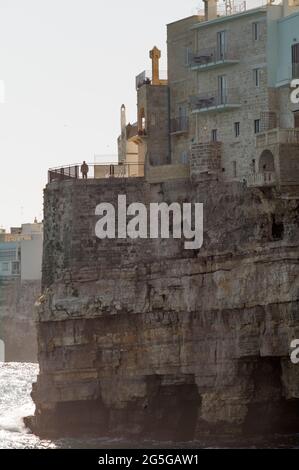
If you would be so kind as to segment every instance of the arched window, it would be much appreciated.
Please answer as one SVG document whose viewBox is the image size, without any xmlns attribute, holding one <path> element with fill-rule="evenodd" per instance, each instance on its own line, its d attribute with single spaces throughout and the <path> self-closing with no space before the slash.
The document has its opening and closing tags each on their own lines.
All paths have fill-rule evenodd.
<svg viewBox="0 0 299 470">
<path fill-rule="evenodd" d="M 259 171 L 260 173 L 267 172 L 274 172 L 275 170 L 274 157 L 271 151 L 269 150 L 264 150 L 261 155 L 259 161 Z"/>
<path fill-rule="evenodd" d="M 139 114 L 139 120 L 138 127 L 139 133 L 144 134 L 146 133 L 146 124 L 145 113 L 144 108 L 141 108 Z"/>
</svg>

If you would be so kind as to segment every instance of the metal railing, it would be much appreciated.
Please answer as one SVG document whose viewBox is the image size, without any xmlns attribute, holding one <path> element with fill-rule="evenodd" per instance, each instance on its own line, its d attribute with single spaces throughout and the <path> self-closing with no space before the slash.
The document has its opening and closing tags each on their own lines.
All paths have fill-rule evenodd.
<svg viewBox="0 0 299 470">
<path fill-rule="evenodd" d="M 136 76 L 136 90 L 137 90 L 142 86 L 146 84 L 151 84 L 152 82 L 152 71 L 150 70 L 145 70 Z M 167 80 L 168 76 L 167 70 L 159 70 L 159 79 L 162 80 Z"/>
<path fill-rule="evenodd" d="M 266 132 L 273 129 L 277 128 L 277 123 L 278 121 L 276 112 L 268 111 L 270 112 L 261 112 L 260 118 L 261 128 L 261 132 Z"/>
<path fill-rule="evenodd" d="M 85 177 L 81 170 L 81 164 L 75 164 L 67 166 L 52 168 L 48 170 L 48 182 L 61 181 L 77 179 L 94 179 L 117 178 L 144 177 L 144 163 L 137 163 L 131 162 L 133 163 L 88 163 L 88 171 Z"/>
<path fill-rule="evenodd" d="M 213 48 L 203 49 L 195 53 L 191 57 L 191 67 L 201 67 L 232 61 L 238 61 L 239 59 L 237 52 L 231 48 L 227 50 L 223 51 L 216 47 Z"/>
<path fill-rule="evenodd" d="M 258 172 L 260 173 L 255 173 L 247 177 L 247 185 L 250 187 L 257 187 L 270 186 L 275 185 L 276 181 L 276 177 L 275 172 Z"/>
<path fill-rule="evenodd" d="M 217 16 L 228 16 L 246 11 L 247 9 L 247 2 L 243 0 L 232 0 L 231 2 L 224 4 L 217 3 Z M 197 9 L 197 15 L 201 16 L 205 16 L 205 10 L 203 9 Z M 267 4 L 267 0 L 260 0 L 259 3 L 261 6 Z"/>
<path fill-rule="evenodd" d="M 200 110 L 213 108 L 218 107 L 240 105 L 240 100 L 239 91 L 236 87 L 231 89 L 218 90 L 199 94 L 200 95 L 192 96 L 190 98 L 191 109 L 193 110 Z"/>
<path fill-rule="evenodd" d="M 186 116 L 179 116 L 179 117 L 171 119 L 170 122 L 170 132 L 173 133 L 179 133 L 188 132 L 189 126 L 189 118 Z"/>
<path fill-rule="evenodd" d="M 295 79 L 299 79 L 299 63 L 293 63 L 292 66 L 292 78 Z"/>
</svg>

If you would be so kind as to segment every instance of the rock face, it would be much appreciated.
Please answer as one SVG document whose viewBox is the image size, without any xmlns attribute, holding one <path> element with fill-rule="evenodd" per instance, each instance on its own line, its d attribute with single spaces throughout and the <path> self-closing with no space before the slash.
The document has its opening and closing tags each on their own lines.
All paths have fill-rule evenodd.
<svg viewBox="0 0 299 470">
<path fill-rule="evenodd" d="M 289 353 L 291 340 L 299 337 L 299 267 L 298 260 L 299 200 L 284 200 L 273 190 L 247 189 L 241 184 L 192 183 L 185 181 L 149 185 L 143 179 L 127 180 L 100 180 L 53 182 L 45 189 L 45 225 L 43 275 L 43 292 L 38 309 L 38 345 L 40 374 L 33 388 L 33 397 L 37 407 L 35 417 L 26 420 L 32 429 L 40 435 L 62 435 L 86 432 L 90 434 L 185 440 L 196 439 L 205 434 L 237 434 L 299 431 L 299 367 L 291 363 Z M 204 246 L 199 250 L 184 250 L 184 240 L 125 239 L 100 240 L 95 237 L 95 206 L 101 202 L 110 202 L 116 206 L 118 194 L 126 194 L 128 202 L 204 202 Z"/>
<path fill-rule="evenodd" d="M 40 296 L 41 288 L 40 281 L 21 281 L 19 277 L 14 279 L 2 279 L 0 282 L 0 337 L 5 343 L 5 358 L 6 362 L 37 362 L 37 344 L 34 306 L 36 299 Z"/>
</svg>

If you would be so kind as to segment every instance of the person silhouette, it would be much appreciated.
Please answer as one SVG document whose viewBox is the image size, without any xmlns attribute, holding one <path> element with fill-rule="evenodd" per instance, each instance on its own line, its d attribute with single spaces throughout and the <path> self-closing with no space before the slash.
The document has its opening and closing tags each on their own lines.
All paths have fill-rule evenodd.
<svg viewBox="0 0 299 470">
<path fill-rule="evenodd" d="M 89 168 L 86 162 L 87 161 L 83 161 L 83 165 L 82 163 L 81 168 L 82 177 L 83 179 L 87 179 L 88 177 Z"/>
</svg>

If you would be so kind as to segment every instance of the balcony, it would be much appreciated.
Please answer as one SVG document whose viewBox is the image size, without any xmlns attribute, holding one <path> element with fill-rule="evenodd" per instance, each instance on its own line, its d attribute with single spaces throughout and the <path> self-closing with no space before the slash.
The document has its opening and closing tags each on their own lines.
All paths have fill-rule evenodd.
<svg viewBox="0 0 299 470">
<path fill-rule="evenodd" d="M 88 172 L 85 177 L 87 179 L 125 178 L 138 177 L 144 177 L 144 163 L 140 163 L 138 161 L 130 163 L 88 163 Z M 73 164 L 73 165 L 61 167 L 53 168 L 48 171 L 48 183 L 51 183 L 55 181 L 75 180 L 84 179 L 81 169 L 81 164 Z"/>
<path fill-rule="evenodd" d="M 189 120 L 187 116 L 182 116 L 175 118 L 171 119 L 170 124 L 170 133 L 173 135 L 178 135 L 183 134 L 188 132 L 189 128 Z"/>
<path fill-rule="evenodd" d="M 275 172 L 270 172 L 265 171 L 267 172 L 261 172 L 250 175 L 247 178 L 247 186 L 250 187 L 268 187 L 275 186 L 276 184 L 276 177 Z"/>
<path fill-rule="evenodd" d="M 226 89 L 224 90 L 220 90 L 209 92 L 199 94 L 199 95 L 190 97 L 190 101 L 192 113 L 197 113 L 218 112 L 227 111 L 235 109 L 240 108 L 239 89 Z"/>
<path fill-rule="evenodd" d="M 230 49 L 229 51 L 221 51 L 216 48 L 210 48 L 208 49 L 204 49 L 200 51 L 193 55 L 191 59 L 191 70 L 198 71 L 210 70 L 210 69 L 223 67 L 225 66 L 237 64 L 239 61 L 238 54 L 234 51 Z"/>
<path fill-rule="evenodd" d="M 299 144 L 299 129 L 295 128 L 291 129 L 286 129 L 277 128 L 261 133 L 256 136 L 256 148 L 262 148 L 270 145 L 283 144 L 287 143 L 288 144 Z"/>
<path fill-rule="evenodd" d="M 137 91 L 144 85 L 151 85 L 152 83 L 152 71 L 148 70 L 145 70 L 136 76 L 135 82 Z M 159 70 L 159 75 L 160 85 L 166 85 L 167 83 L 168 73 L 167 75 L 167 70 Z"/>
</svg>

